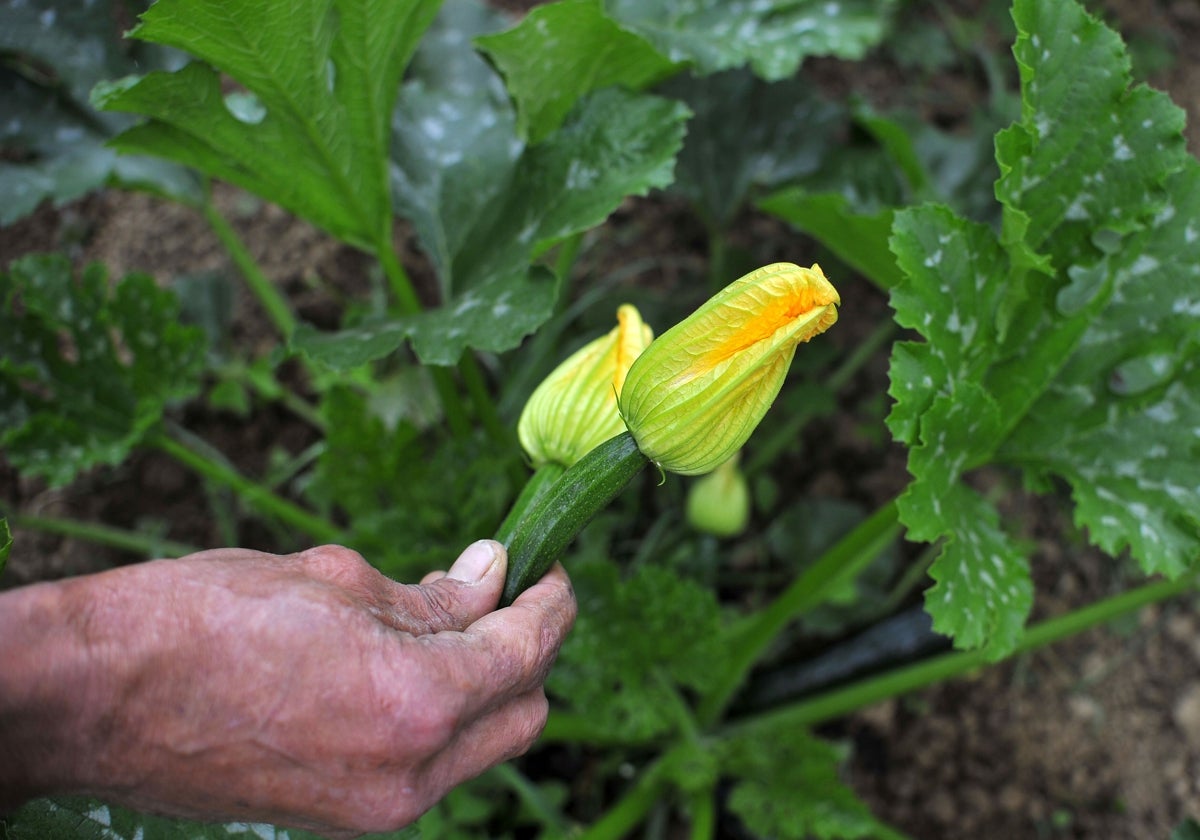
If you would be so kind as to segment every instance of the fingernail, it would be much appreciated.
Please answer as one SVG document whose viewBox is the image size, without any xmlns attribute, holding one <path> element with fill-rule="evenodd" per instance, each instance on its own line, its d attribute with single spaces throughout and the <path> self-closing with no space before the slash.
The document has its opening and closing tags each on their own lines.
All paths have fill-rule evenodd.
<svg viewBox="0 0 1200 840">
<path fill-rule="evenodd" d="M 496 553 L 492 543 L 485 540 L 480 540 L 467 547 L 457 559 L 447 573 L 447 577 L 454 580 L 471 583 L 480 581 L 496 561 Z"/>
</svg>

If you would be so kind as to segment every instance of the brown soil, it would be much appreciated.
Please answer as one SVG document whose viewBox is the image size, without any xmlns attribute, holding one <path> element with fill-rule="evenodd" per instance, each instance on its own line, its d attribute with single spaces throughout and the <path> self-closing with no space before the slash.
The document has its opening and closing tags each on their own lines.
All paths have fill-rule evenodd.
<svg viewBox="0 0 1200 840">
<path fill-rule="evenodd" d="M 1184 816 L 1200 816 L 1200 621 L 1190 599 L 1143 610 L 1133 621 L 1088 633 L 973 676 L 866 709 L 833 730 L 855 746 L 847 777 L 883 819 L 921 840 L 1037 838 L 1126 838 L 1163 840 Z M 235 511 L 228 529 L 210 512 L 230 500 L 209 496 L 186 470 L 154 452 L 142 452 L 118 467 L 94 471 L 66 489 L 53 490 L 15 476 L 0 460 L 0 501 L 26 515 L 57 515 L 152 531 L 199 547 L 235 543 L 277 551 L 295 547 L 289 536 L 266 532 Z M 183 272 L 219 271 L 236 276 L 218 242 L 195 212 L 144 196 L 109 192 L 59 210 L 44 208 L 28 220 L 0 231 L 0 264 L 27 252 L 56 249 L 107 263 L 115 276 L 131 270 L 152 271 L 163 280 Z M 271 279 L 278 283 L 306 320 L 332 327 L 338 307 L 329 301 L 366 290 L 369 261 L 281 211 L 226 188 L 218 188 L 219 202 Z M 1017 496 L 1008 515 L 1036 545 L 1037 617 L 1052 616 L 1120 590 L 1127 580 L 1123 566 L 1062 537 L 1072 532 L 1064 511 Z M 1153 3 L 1113 0 L 1104 5 L 1113 21 L 1174 48 L 1175 61 L 1151 80 L 1190 112 L 1190 147 L 1200 148 L 1200 57 L 1187 48 L 1200 36 L 1200 6 L 1189 0 Z M 296 453 L 313 441 L 313 431 L 278 410 L 257 410 L 249 419 L 197 406 L 181 418 L 249 474 L 260 474 L 272 446 Z M 879 501 L 895 493 L 906 481 L 902 452 L 867 444 L 853 432 L 864 418 L 851 415 L 829 424 L 840 460 L 818 469 L 811 484 L 825 494 Z M 649 281 L 670 284 L 681 276 L 702 274 L 701 231 L 667 202 L 648 200 L 627 203 L 613 221 L 636 229 L 639 248 L 659 256 Z M 73 539 L 19 529 L 4 586 L 87 572 L 136 558 Z M 760 254 L 802 252 L 809 246 L 774 222 L 755 217 L 738 226 L 740 242 Z M 235 302 L 235 340 L 249 353 L 261 352 L 271 343 L 269 323 L 243 291 Z M 877 323 L 886 305 L 883 296 L 864 291 L 860 322 L 838 326 L 847 339 Z M 629 259 L 630 249 L 625 244 L 584 252 L 582 269 L 601 274 L 605 258 Z M 885 102 L 898 84 L 885 69 L 863 66 L 863 77 Z M 874 389 L 886 387 L 884 358 L 864 375 Z M 860 473 L 845 470 L 846 459 L 862 462 L 875 461 Z M 834 85 L 845 67 L 825 73 Z M 508 0 L 510 8 L 528 7 L 526 0 Z"/>
</svg>

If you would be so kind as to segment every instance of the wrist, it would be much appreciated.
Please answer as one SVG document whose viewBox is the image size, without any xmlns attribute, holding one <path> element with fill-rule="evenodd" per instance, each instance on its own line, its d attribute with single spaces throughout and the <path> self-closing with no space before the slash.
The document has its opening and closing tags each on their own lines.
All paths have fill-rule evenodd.
<svg viewBox="0 0 1200 840">
<path fill-rule="evenodd" d="M 85 768 L 97 759 L 96 745 L 103 727 L 97 725 L 105 713 L 100 683 L 86 637 L 87 606 L 72 602 L 83 580 L 38 584 L 0 593 L 0 718 L 0 809 L 8 809 L 36 796 L 82 792 L 88 787 Z"/>
</svg>

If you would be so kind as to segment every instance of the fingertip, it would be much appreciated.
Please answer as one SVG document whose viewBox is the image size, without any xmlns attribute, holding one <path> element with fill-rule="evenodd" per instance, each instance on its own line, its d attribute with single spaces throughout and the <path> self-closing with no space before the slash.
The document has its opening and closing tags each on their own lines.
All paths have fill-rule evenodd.
<svg viewBox="0 0 1200 840">
<path fill-rule="evenodd" d="M 466 583 L 475 584 L 499 573 L 502 578 L 506 565 L 506 553 L 503 545 L 494 540 L 484 539 L 470 544 L 458 557 L 446 575 L 449 579 Z"/>
</svg>

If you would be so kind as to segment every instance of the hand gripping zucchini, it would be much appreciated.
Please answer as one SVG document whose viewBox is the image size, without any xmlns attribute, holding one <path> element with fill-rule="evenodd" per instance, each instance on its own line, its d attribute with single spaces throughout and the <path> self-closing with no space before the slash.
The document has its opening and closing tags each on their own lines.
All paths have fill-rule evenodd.
<svg viewBox="0 0 1200 840">
<path fill-rule="evenodd" d="M 592 518 L 612 501 L 649 462 L 628 432 L 623 432 L 596 447 L 562 474 L 561 478 L 548 489 L 543 488 L 513 526 L 511 515 L 501 527 L 502 536 L 512 535 L 508 545 L 508 570 L 500 607 L 508 606 L 524 591 L 538 581 L 561 556 L 573 539 Z"/>
</svg>

